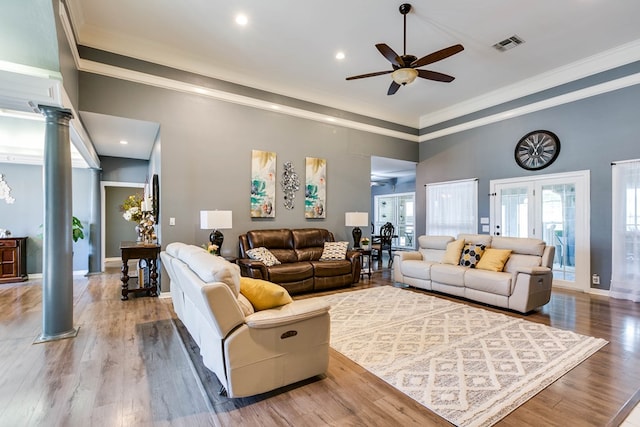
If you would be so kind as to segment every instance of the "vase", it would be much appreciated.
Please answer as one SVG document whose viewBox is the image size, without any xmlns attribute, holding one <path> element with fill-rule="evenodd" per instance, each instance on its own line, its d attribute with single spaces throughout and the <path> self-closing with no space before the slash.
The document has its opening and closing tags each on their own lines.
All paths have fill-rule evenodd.
<svg viewBox="0 0 640 427">
<path fill-rule="evenodd" d="M 144 237 L 143 236 L 143 228 L 139 225 L 141 224 L 137 224 L 135 227 L 135 229 L 137 236 L 137 242 L 143 242 Z"/>
</svg>

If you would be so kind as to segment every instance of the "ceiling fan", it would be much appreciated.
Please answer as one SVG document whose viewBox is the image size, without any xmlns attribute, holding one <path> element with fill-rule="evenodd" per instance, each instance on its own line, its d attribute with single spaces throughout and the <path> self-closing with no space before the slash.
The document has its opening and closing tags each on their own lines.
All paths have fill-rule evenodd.
<svg viewBox="0 0 640 427">
<path fill-rule="evenodd" d="M 370 77 L 387 74 L 391 74 L 393 80 L 388 90 L 387 95 L 391 95 L 395 94 L 401 85 L 405 85 L 414 81 L 416 77 L 448 83 L 454 80 L 455 77 L 434 71 L 418 69 L 417 68 L 423 66 L 442 60 L 457 53 L 461 52 L 464 48 L 460 43 L 429 54 L 419 59 L 415 55 L 406 55 L 406 15 L 410 12 L 412 8 L 411 4 L 406 3 L 399 6 L 399 10 L 404 18 L 404 48 L 402 57 L 399 55 L 385 43 L 380 43 L 375 45 L 378 50 L 385 58 L 391 62 L 393 69 L 391 70 L 370 73 L 348 77 L 345 80 L 351 80 Z"/>
</svg>

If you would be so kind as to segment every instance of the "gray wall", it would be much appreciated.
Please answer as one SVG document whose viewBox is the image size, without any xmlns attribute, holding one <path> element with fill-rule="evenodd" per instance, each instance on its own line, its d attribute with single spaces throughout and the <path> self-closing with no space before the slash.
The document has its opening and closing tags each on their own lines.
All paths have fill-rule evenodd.
<svg viewBox="0 0 640 427">
<path fill-rule="evenodd" d="M 137 235 L 135 231 L 135 227 L 137 223 L 125 220 L 121 211 L 120 207 L 126 198 L 134 194 L 143 195 L 143 188 L 119 187 L 109 186 L 105 188 L 105 228 L 106 232 L 105 241 L 105 258 L 120 258 L 120 243 L 123 241 L 136 241 Z"/>
<path fill-rule="evenodd" d="M 67 39 L 59 17 L 60 4 L 59 0 L 49 0 L 53 5 L 55 16 L 55 29 L 57 34 L 58 54 L 59 67 L 63 78 L 63 86 L 73 106 L 77 111 L 79 97 L 78 90 L 78 72 L 76 68 L 74 59 Z"/>
<path fill-rule="evenodd" d="M 7 204 L 4 200 L 0 200 L 0 228 L 9 229 L 14 237 L 28 237 L 27 244 L 27 270 L 29 274 L 42 274 L 42 225 L 44 221 L 43 202 L 44 204 L 42 166 L 9 164 L 0 162 L 0 173 L 11 188 L 11 194 L 15 199 L 14 204 Z M 91 170 L 74 168 L 72 174 L 73 214 L 82 222 L 86 238 L 73 244 L 73 271 L 87 271 L 90 251 L 90 238 L 91 198 L 93 193 L 91 185 Z"/>
<path fill-rule="evenodd" d="M 582 170 L 591 170 L 591 271 L 601 276 L 600 288 L 609 289 L 611 273 L 611 161 L 640 158 L 640 145 L 637 138 L 640 133 L 637 105 L 640 96 L 640 85 L 605 94 L 429 141 L 420 144 L 420 162 L 417 168 L 416 191 L 417 223 L 417 235 L 425 234 L 425 198 L 424 185 L 428 183 L 475 177 L 479 178 L 479 217 L 488 217 L 490 212 L 489 191 L 489 180 L 497 179 Z M 561 152 L 555 163 L 541 171 L 529 172 L 518 167 L 514 160 L 515 143 L 525 134 L 535 129 L 547 129 L 557 134 L 561 142 Z"/>
<path fill-rule="evenodd" d="M 105 156 L 101 156 L 100 161 L 102 172 L 101 181 L 108 181 L 130 183 L 139 183 L 144 184 L 148 176 L 149 161 L 136 159 L 120 158 Z"/>
<path fill-rule="evenodd" d="M 209 230 L 199 230 L 199 210 L 233 210 L 233 229 L 224 231 L 223 255 L 237 255 L 237 235 L 252 229 L 291 227 L 322 227 L 333 231 L 338 239 L 348 239 L 350 235 L 344 224 L 344 212 L 357 210 L 364 211 L 370 208 L 370 155 L 417 161 L 418 144 L 285 115 L 205 98 L 200 96 L 176 92 L 91 74 L 80 73 L 80 110 L 156 122 L 161 124 L 161 195 L 160 222 L 163 247 L 174 240 L 200 245 L 208 241 Z M 301 189 L 297 194 L 296 207 L 289 211 L 283 207 L 281 190 L 277 189 L 276 219 L 250 219 L 249 212 L 251 149 L 277 152 L 278 174 L 285 161 L 290 161 L 303 181 L 305 157 L 327 158 L 327 218 L 323 220 L 305 220 L 303 208 L 304 194 Z M 168 226 L 170 217 L 176 218 L 176 226 Z"/>
</svg>

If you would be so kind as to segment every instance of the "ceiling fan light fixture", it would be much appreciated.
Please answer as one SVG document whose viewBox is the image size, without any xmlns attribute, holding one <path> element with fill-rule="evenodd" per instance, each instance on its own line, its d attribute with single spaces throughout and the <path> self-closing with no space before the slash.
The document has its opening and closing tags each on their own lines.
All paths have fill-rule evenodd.
<svg viewBox="0 0 640 427">
<path fill-rule="evenodd" d="M 399 68 L 392 73 L 391 76 L 394 82 L 401 85 L 404 85 L 412 83 L 418 75 L 418 70 L 411 68 Z"/>
</svg>

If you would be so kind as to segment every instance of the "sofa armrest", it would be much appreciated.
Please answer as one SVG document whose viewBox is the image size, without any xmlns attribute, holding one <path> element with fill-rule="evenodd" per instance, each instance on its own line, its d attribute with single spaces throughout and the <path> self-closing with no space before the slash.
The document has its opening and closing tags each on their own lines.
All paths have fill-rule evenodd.
<svg viewBox="0 0 640 427">
<path fill-rule="evenodd" d="M 423 258 L 421 253 L 417 251 L 396 251 L 395 253 L 394 251 L 394 256 L 398 258 L 400 262 L 401 262 L 405 260 L 422 260 Z"/>
<path fill-rule="evenodd" d="M 304 300 L 297 300 L 285 305 L 275 308 L 256 312 L 246 317 L 245 321 L 249 328 L 262 329 L 277 327 L 295 323 L 307 319 L 317 317 L 323 315 L 329 311 L 330 307 L 328 303 L 314 299 L 308 299 Z"/>
<path fill-rule="evenodd" d="M 346 259 L 352 262 L 354 262 L 355 259 L 360 257 L 360 252 L 358 251 L 352 250 L 348 250 L 346 254 Z"/>
<path fill-rule="evenodd" d="M 531 275 L 544 275 L 552 271 L 551 270 L 551 269 L 547 267 L 537 266 L 520 266 L 515 268 L 514 274 L 523 273 Z"/>
<path fill-rule="evenodd" d="M 239 267 L 240 267 L 241 275 L 245 277 L 249 277 L 259 279 L 268 280 L 269 277 L 267 268 L 263 262 L 256 260 L 245 258 L 247 259 L 238 259 L 236 262 Z"/>
<path fill-rule="evenodd" d="M 352 265 L 352 283 L 359 283 L 360 277 L 362 266 L 362 261 L 361 254 L 359 251 L 351 250 L 346 253 L 346 259 L 350 261 Z"/>
</svg>

